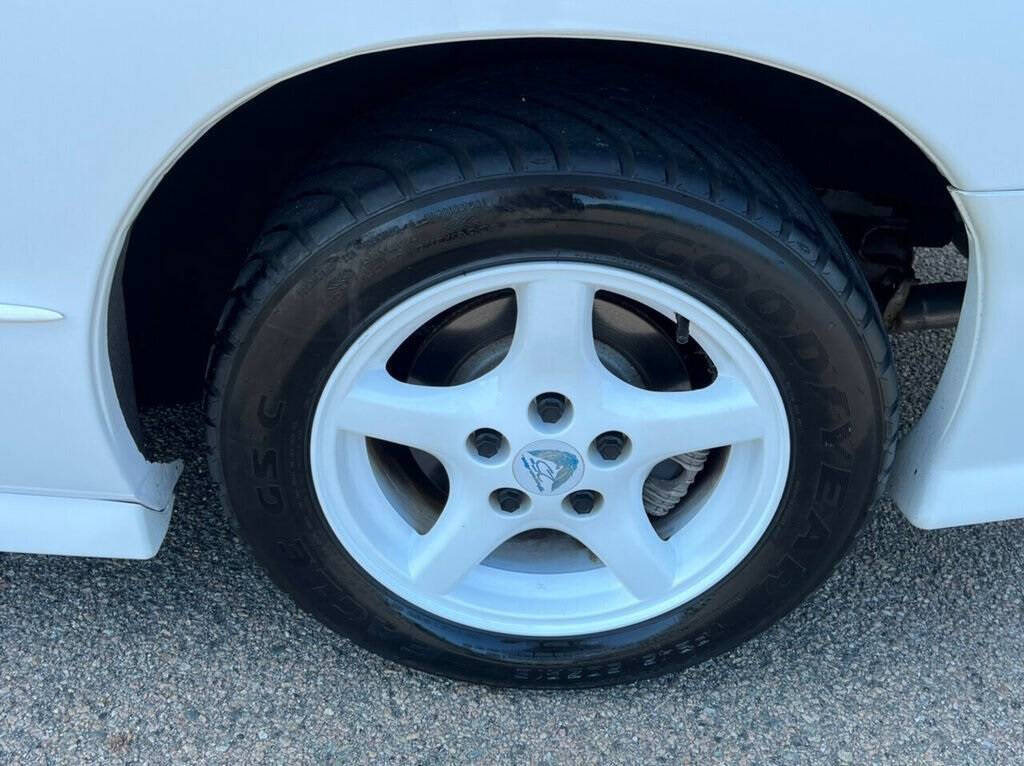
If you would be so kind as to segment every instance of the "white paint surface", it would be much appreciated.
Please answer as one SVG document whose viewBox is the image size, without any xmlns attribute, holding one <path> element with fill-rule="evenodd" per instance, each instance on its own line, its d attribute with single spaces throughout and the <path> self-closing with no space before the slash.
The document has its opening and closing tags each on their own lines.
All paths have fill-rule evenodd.
<svg viewBox="0 0 1024 766">
<path fill-rule="evenodd" d="M 61 555 L 145 559 L 156 555 L 166 532 L 171 514 L 171 505 L 159 512 L 134 503 L 74 498 L 58 498 L 32 495 L 0 493 L 0 541 L 4 551 Z"/>
<path fill-rule="evenodd" d="M 1024 241 L 1024 193 L 958 193 L 953 194 L 968 224 L 971 241 L 967 295 L 953 348 L 933 400 L 919 423 L 901 443 L 891 485 L 894 497 L 911 522 L 925 529 L 1024 517 L 1024 401 L 1018 384 L 1024 377 L 1024 357 L 1021 350 L 1021 332 L 1024 327 L 1024 309 L 1021 248 Z"/>
</svg>

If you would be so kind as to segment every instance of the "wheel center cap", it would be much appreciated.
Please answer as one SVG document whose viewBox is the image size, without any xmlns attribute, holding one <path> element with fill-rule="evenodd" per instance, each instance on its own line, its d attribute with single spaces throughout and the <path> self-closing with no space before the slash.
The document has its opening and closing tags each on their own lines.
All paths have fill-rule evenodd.
<svg viewBox="0 0 1024 766">
<path fill-rule="evenodd" d="M 528 492 L 543 495 L 561 494 L 570 491 L 581 481 L 584 473 L 584 462 L 579 452 L 566 443 L 555 440 L 540 440 L 527 445 L 516 456 L 513 467 L 515 477 L 519 484 Z"/>
</svg>

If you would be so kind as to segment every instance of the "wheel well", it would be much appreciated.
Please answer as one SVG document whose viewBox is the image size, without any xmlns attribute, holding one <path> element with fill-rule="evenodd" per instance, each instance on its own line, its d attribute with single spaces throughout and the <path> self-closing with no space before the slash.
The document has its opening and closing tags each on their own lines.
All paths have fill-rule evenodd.
<svg viewBox="0 0 1024 766">
<path fill-rule="evenodd" d="M 125 318 L 133 384 L 120 379 L 118 391 L 127 410 L 133 388 L 139 405 L 187 401 L 201 392 L 207 355 L 220 312 L 250 246 L 282 188 L 312 152 L 345 122 L 358 118 L 359 112 L 456 73 L 540 56 L 568 66 L 611 62 L 652 72 L 706 96 L 775 143 L 819 191 L 847 240 L 858 255 L 871 232 L 897 230 L 898 250 L 948 243 L 962 231 L 944 178 L 919 147 L 890 122 L 857 100 L 810 79 L 731 56 L 642 43 L 549 39 L 527 39 L 438 44 L 364 55 L 320 68 L 284 81 L 250 100 L 219 121 L 182 156 L 160 182 L 134 221 L 114 292 L 123 291 L 123 311 L 110 311 L 112 325 Z M 867 275 L 877 284 L 879 264 L 865 262 Z M 894 268 L 908 267 L 897 253 Z M 111 336 L 123 337 L 124 328 L 112 329 Z M 891 236 L 880 250 L 892 249 Z"/>
</svg>

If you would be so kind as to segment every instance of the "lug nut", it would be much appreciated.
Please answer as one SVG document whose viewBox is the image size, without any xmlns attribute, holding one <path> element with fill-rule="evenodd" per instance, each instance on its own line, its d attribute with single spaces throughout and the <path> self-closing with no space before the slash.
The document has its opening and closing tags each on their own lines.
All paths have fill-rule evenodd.
<svg viewBox="0 0 1024 766">
<path fill-rule="evenodd" d="M 596 494 L 592 491 L 586 490 L 582 490 L 572 493 L 569 497 L 569 503 L 573 510 L 578 514 L 585 515 L 591 513 L 596 503 Z"/>
<path fill-rule="evenodd" d="M 496 492 L 495 499 L 502 511 L 511 513 L 516 511 L 520 508 L 522 501 L 521 493 L 513 489 L 501 489 Z"/>
<path fill-rule="evenodd" d="M 566 400 L 563 395 L 556 393 L 546 393 L 539 395 L 536 399 L 536 405 L 538 414 L 544 423 L 552 424 L 558 422 L 564 414 L 566 406 Z"/>
<path fill-rule="evenodd" d="M 625 446 L 626 440 L 625 435 L 620 432 L 614 431 L 611 431 L 600 434 L 595 440 L 595 447 L 597 451 L 605 460 L 612 461 L 619 458 Z"/>
<path fill-rule="evenodd" d="M 473 432 L 472 441 L 479 456 L 486 458 L 494 457 L 498 452 L 500 448 L 502 440 L 501 434 L 495 430 L 487 428 L 483 428 Z"/>
</svg>

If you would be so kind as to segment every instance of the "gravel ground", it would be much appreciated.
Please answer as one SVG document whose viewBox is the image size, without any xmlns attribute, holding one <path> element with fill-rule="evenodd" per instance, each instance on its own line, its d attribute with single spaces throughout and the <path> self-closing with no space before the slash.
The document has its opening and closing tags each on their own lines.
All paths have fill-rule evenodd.
<svg viewBox="0 0 1024 766">
<path fill-rule="evenodd" d="M 835 575 L 810 600 L 768 632 L 731 653 L 682 674 L 619 688 L 568 693 L 501 691 L 431 677 L 388 663 L 331 634 L 275 590 L 228 528 L 202 462 L 198 407 L 193 405 L 154 411 L 147 416 L 163 435 L 163 451 L 187 458 L 170 533 L 158 557 L 148 563 L 0 555 L 0 763 L 88 762 L 489 763 L 856 763 L 875 762 L 1010 763 L 1024 760 L 1024 521 L 924 533 L 909 526 L 887 498 L 879 502 L 875 516 Z M 918 416 L 932 393 L 952 336 L 945 330 L 901 337 L 898 348 L 908 422 Z M 955 253 L 931 252 L 924 270 L 932 279 L 963 267 Z"/>
</svg>

